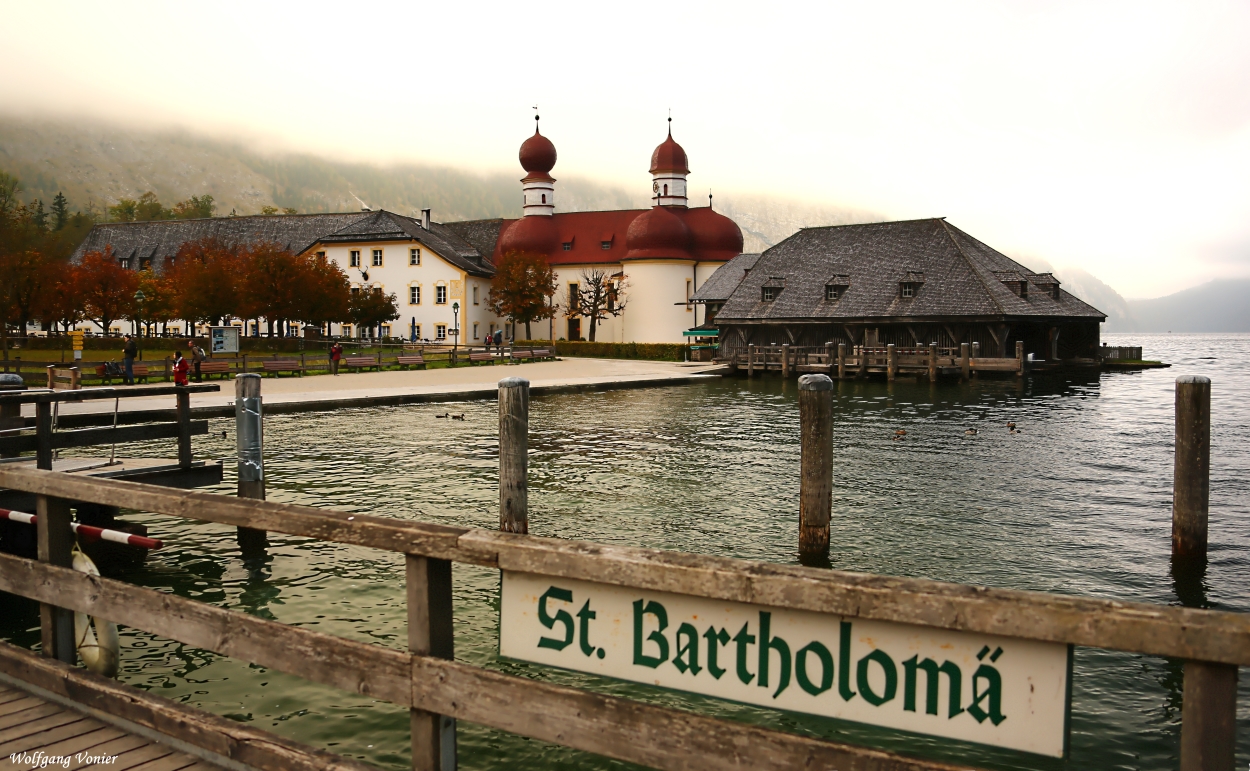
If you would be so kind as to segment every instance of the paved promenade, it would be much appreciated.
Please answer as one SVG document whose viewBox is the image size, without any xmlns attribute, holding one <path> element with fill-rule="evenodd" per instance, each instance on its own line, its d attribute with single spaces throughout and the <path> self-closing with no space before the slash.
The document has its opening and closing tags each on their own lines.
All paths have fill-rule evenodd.
<svg viewBox="0 0 1250 771">
<path fill-rule="evenodd" d="M 555 361 L 530 362 L 516 365 L 475 366 L 444 369 L 370 372 L 329 376 L 265 376 L 261 391 L 267 413 L 325 410 L 346 407 L 389 405 L 496 397 L 498 380 L 511 376 L 530 379 L 532 393 L 602 390 L 688 383 L 720 377 L 721 367 L 709 364 L 582 358 L 568 358 Z M 192 412 L 198 415 L 233 414 L 233 380 L 213 380 L 222 384 L 222 392 L 191 395 Z M 172 410 L 172 396 L 122 400 L 119 408 L 123 413 Z M 61 404 L 61 414 L 112 413 L 114 405 L 111 400 Z M 33 407 L 28 404 L 23 413 L 33 414 Z"/>
</svg>

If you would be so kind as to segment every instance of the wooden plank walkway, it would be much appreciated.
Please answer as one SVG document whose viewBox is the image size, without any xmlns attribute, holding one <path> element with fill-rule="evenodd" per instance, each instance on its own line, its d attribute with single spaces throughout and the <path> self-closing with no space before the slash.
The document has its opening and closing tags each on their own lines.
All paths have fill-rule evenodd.
<svg viewBox="0 0 1250 771">
<path fill-rule="evenodd" d="M 120 771 L 219 771 L 221 767 L 182 753 L 154 740 L 131 734 L 81 713 L 35 696 L 25 691 L 0 684 L 0 769 L 18 771 L 48 767 L 75 769 L 97 767 Z M 49 760 L 69 756 L 69 764 Z"/>
</svg>

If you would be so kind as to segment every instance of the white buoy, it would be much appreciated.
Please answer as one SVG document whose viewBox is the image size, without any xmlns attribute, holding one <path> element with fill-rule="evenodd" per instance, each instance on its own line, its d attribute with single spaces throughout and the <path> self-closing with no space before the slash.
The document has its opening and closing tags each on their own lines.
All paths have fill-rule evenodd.
<svg viewBox="0 0 1250 771">
<path fill-rule="evenodd" d="M 74 624 L 76 647 L 86 667 L 93 672 L 108 677 L 115 677 L 119 670 L 120 648 L 118 630 L 116 624 L 96 618 L 80 612 L 74 612 Z M 100 573 L 91 559 L 75 547 L 73 554 L 72 566 L 74 570 L 98 577 Z"/>
</svg>

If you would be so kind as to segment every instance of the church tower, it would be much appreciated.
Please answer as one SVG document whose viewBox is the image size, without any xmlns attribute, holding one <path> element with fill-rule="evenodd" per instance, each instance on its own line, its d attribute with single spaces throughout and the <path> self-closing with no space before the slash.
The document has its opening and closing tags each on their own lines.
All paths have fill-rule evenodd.
<svg viewBox="0 0 1250 771">
<path fill-rule="evenodd" d="M 666 140 L 657 147 L 652 155 L 650 172 L 653 178 L 652 197 L 655 206 L 687 208 L 688 204 L 687 199 L 687 182 L 686 177 L 689 173 L 687 157 L 683 148 L 673 140 L 671 133 L 671 118 L 669 118 L 669 131 Z"/>
<path fill-rule="evenodd" d="M 549 173 L 556 163 L 557 157 L 556 149 L 551 141 L 539 133 L 537 114 L 535 118 L 536 124 L 535 133 L 521 145 L 519 156 L 520 163 L 527 174 L 522 180 L 523 190 L 523 217 L 542 216 L 550 217 L 554 212 L 554 186 L 555 180 Z"/>
</svg>

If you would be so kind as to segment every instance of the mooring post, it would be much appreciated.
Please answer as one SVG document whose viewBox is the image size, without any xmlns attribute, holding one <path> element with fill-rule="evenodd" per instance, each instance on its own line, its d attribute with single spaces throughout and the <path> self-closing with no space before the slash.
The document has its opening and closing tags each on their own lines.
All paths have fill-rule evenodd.
<svg viewBox="0 0 1250 771">
<path fill-rule="evenodd" d="M 1180 756 L 1180 771 L 1234 771 L 1235 761 L 1238 666 L 1232 665 L 1186 660 L 1183 667 L 1182 726 Z"/>
<path fill-rule="evenodd" d="M 967 381 L 970 377 L 970 347 L 968 343 L 960 343 L 961 379 Z"/>
<path fill-rule="evenodd" d="M 838 343 L 838 350 L 837 371 L 839 380 L 845 379 L 846 355 L 846 343 Z"/>
<path fill-rule="evenodd" d="M 71 514 L 68 502 L 62 499 L 39 495 L 36 499 L 37 554 L 39 561 L 60 567 L 71 568 L 74 537 L 71 527 Z M 77 664 L 77 653 L 75 645 L 73 611 L 41 602 L 40 608 L 42 652 L 44 656 L 71 664 Z"/>
<path fill-rule="evenodd" d="M 454 648 L 451 561 L 407 554 L 406 561 L 408 617 L 408 645 L 410 653 L 450 660 L 454 658 Z M 457 766 L 456 721 L 451 717 L 413 708 L 410 714 L 413 771 L 455 771 Z"/>
<path fill-rule="evenodd" d="M 1022 377 L 1025 375 L 1026 365 L 1026 360 L 1024 350 L 1024 342 L 1017 340 L 1015 348 L 1015 355 L 1017 362 L 1017 377 Z"/>
<path fill-rule="evenodd" d="M 895 379 L 897 367 L 897 357 L 895 344 L 887 344 L 887 379 L 891 381 Z"/>
<path fill-rule="evenodd" d="M 1177 378 L 1175 389 L 1175 426 L 1174 493 L 1172 528 L 1172 552 L 1174 556 L 1193 557 L 1205 557 L 1207 551 L 1210 447 L 1210 380 L 1202 376 L 1182 376 Z"/>
<path fill-rule="evenodd" d="M 799 397 L 801 458 L 799 558 L 805 564 L 826 564 L 828 559 L 832 488 L 832 380 L 827 376 L 819 374 L 807 374 L 799 377 Z"/>
<path fill-rule="evenodd" d="M 938 356 L 938 348 L 937 343 L 930 343 L 929 348 L 928 373 L 930 382 L 936 382 L 938 375 L 938 368 L 937 364 Z"/>
<path fill-rule="evenodd" d="M 53 459 L 52 436 L 52 404 L 50 399 L 42 399 L 36 403 L 36 451 L 37 469 L 51 470 Z"/>
<path fill-rule="evenodd" d="M 529 381 L 518 377 L 509 377 L 499 381 L 499 475 L 500 531 L 524 534 L 528 533 L 528 507 L 527 496 Z"/>
<path fill-rule="evenodd" d="M 754 375 L 754 351 L 755 347 L 753 344 L 749 344 L 747 348 L 747 368 L 748 378 L 752 378 Z"/>
<path fill-rule="evenodd" d="M 781 371 L 783 379 L 788 378 L 790 366 L 789 363 L 790 355 L 789 357 L 790 348 L 789 344 L 783 344 L 781 347 Z"/>
<path fill-rule="evenodd" d="M 265 486 L 263 452 L 263 422 L 261 388 L 261 375 L 254 373 L 236 375 L 235 385 L 236 399 L 235 406 L 238 479 L 237 484 L 237 497 L 265 500 Z M 237 529 L 237 541 L 244 556 L 263 556 L 268 545 L 265 531 L 239 525 Z"/>
<path fill-rule="evenodd" d="M 178 460 L 180 469 L 189 469 L 192 464 L 192 456 L 190 410 L 189 402 L 190 394 L 180 390 L 176 395 L 176 411 L 178 427 Z"/>
</svg>

